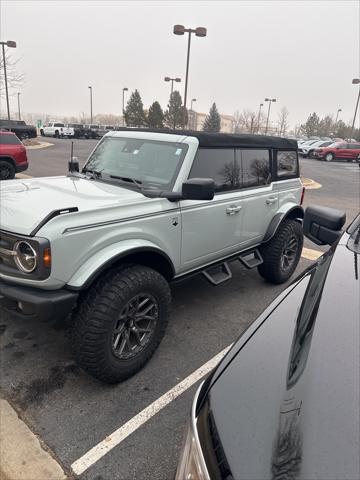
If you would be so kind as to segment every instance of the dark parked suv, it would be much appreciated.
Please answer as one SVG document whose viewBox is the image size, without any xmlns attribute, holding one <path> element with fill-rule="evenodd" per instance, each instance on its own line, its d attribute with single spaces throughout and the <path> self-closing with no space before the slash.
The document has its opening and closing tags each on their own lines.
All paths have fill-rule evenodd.
<svg viewBox="0 0 360 480">
<path fill-rule="evenodd" d="M 332 480 L 360 478 L 359 441 L 359 358 L 360 226 L 360 214 L 338 241 L 345 215 L 327 208 L 309 207 L 304 216 L 304 234 L 319 244 L 334 245 L 286 289 L 242 335 L 220 364 L 199 389 L 194 400 L 190 424 L 176 476 L 177 480 L 190 479 L 225 479 Z"/>
<path fill-rule="evenodd" d="M 0 119 L 0 130 L 6 130 L 11 131 L 16 134 L 19 139 L 22 140 L 30 138 L 37 138 L 37 131 L 35 126 L 25 124 L 25 121 L 17 120 L 10 120 L 10 124 L 7 119 Z"/>
</svg>

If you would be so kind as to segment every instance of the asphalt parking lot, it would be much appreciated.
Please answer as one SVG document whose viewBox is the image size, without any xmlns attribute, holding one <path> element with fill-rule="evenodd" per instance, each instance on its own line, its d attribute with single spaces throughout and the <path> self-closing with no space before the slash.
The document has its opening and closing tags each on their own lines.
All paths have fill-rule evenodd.
<svg viewBox="0 0 360 480">
<path fill-rule="evenodd" d="M 67 321 L 55 323 L 24 322 L 0 312 L 1 354 L 1 394 L 12 404 L 35 433 L 41 438 L 68 473 L 75 476 L 72 468 L 80 458 L 101 442 L 115 445 L 108 453 L 97 461 L 95 455 L 87 457 L 88 462 L 79 477 L 86 480 L 172 479 L 175 472 L 184 429 L 196 385 L 192 386 L 129 435 L 124 435 L 120 443 L 113 443 L 113 433 L 233 342 L 267 305 L 286 287 L 267 284 L 255 271 L 247 271 L 239 264 L 233 264 L 233 278 L 215 289 L 200 275 L 172 286 L 173 312 L 165 338 L 151 361 L 134 377 L 116 386 L 104 386 L 80 371 L 74 363 L 69 346 L 69 330 Z M 359 210 L 360 169 L 358 165 L 334 162 L 330 164 L 313 160 L 301 159 L 302 175 L 320 182 L 322 188 L 306 191 L 305 204 L 319 204 L 345 210 L 349 222 Z M 30 169 L 24 174 L 34 176 L 61 175 L 66 173 L 70 149 L 70 140 L 49 139 L 53 146 L 37 150 L 29 150 Z M 74 140 L 74 155 L 78 157 L 81 166 L 97 142 L 92 140 Z M 312 262 L 306 258 L 302 258 L 297 269 L 298 274 Z M 321 250 L 309 242 L 305 242 L 308 248 Z"/>
</svg>

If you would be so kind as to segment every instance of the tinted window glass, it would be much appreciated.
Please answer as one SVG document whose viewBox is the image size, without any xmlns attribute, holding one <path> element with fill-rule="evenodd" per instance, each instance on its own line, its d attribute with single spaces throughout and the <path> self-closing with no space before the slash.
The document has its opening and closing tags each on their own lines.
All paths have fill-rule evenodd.
<svg viewBox="0 0 360 480">
<path fill-rule="evenodd" d="M 286 176 L 290 176 L 297 177 L 297 156 L 295 151 L 277 151 L 277 175 L 280 177 Z"/>
<path fill-rule="evenodd" d="M 360 144 L 356 144 L 352 143 L 354 144 L 348 144 L 348 149 L 350 149 L 359 150 L 360 148 Z"/>
<path fill-rule="evenodd" d="M 336 147 L 338 149 L 346 149 L 347 147 L 348 146 L 344 143 L 340 143 L 342 144 L 337 144 Z"/>
<path fill-rule="evenodd" d="M 240 179 L 241 187 L 244 188 L 255 186 L 268 185 L 271 181 L 270 157 L 268 150 L 253 150 L 237 149 L 236 154 L 237 164 L 240 165 Z"/>
<path fill-rule="evenodd" d="M 0 137 L 0 143 L 3 144 L 20 144 L 21 142 L 16 135 L 5 134 L 1 134 Z"/>
<path fill-rule="evenodd" d="M 229 148 L 225 149 L 218 148 L 218 149 L 199 148 L 196 155 L 189 177 L 190 178 L 212 178 L 215 183 L 215 191 L 221 191 L 232 190 L 239 187 L 239 169 L 235 168 L 234 155 L 234 149 Z"/>
<path fill-rule="evenodd" d="M 64 124 L 62 123 L 54 123 L 54 127 L 64 127 Z"/>
</svg>

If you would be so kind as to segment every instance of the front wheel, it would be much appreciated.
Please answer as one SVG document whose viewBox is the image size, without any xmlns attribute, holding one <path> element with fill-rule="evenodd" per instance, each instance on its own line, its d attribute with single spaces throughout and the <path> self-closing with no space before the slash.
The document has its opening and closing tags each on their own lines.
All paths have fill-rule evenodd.
<svg viewBox="0 0 360 480">
<path fill-rule="evenodd" d="M 303 244 L 303 237 L 302 226 L 298 221 L 289 219 L 282 222 L 273 238 L 259 249 L 263 258 L 263 263 L 257 268 L 260 275 L 271 283 L 278 284 L 285 282 L 291 277 L 297 266 L 301 255 Z"/>
<path fill-rule="evenodd" d="M 332 153 L 327 153 L 325 156 L 325 160 L 328 162 L 332 161 L 334 158 L 334 154 Z"/>
<path fill-rule="evenodd" d="M 157 348 L 164 335 L 168 321 L 171 302 L 171 295 L 168 283 L 159 273 L 145 266 L 129 266 L 120 271 L 114 270 L 110 271 L 98 280 L 80 299 L 73 320 L 73 346 L 76 359 L 79 365 L 92 376 L 106 383 L 117 383 L 133 375 L 147 363 Z"/>
</svg>

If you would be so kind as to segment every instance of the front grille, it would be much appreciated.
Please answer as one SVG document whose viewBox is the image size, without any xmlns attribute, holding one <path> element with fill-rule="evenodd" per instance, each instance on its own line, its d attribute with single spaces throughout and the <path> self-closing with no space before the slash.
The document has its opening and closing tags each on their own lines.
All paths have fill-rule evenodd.
<svg viewBox="0 0 360 480">
<path fill-rule="evenodd" d="M 222 480 L 234 480 L 222 446 L 217 429 L 215 423 L 212 412 L 210 412 L 208 416 L 208 421 L 209 431 L 211 438 L 214 451 L 221 477 Z"/>
<path fill-rule="evenodd" d="M 11 271 L 18 271 L 13 257 L 0 253 L 0 272 L 7 273 L 11 273 Z M 0 231 L 0 249 L 13 250 L 14 245 L 16 242 L 16 238 L 8 234 Z"/>
</svg>

